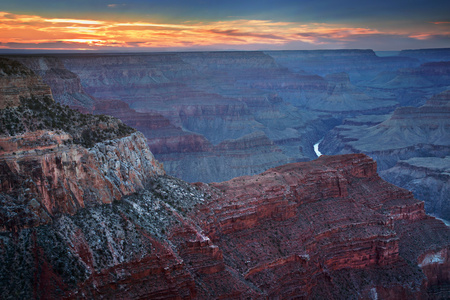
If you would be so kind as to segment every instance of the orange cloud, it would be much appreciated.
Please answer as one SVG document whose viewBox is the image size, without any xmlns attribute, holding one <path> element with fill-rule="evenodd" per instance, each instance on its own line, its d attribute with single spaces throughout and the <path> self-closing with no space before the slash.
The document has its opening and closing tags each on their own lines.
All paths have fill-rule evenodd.
<svg viewBox="0 0 450 300">
<path fill-rule="evenodd" d="M 413 38 L 419 40 L 426 40 L 430 38 L 431 37 L 433 36 L 430 34 L 417 34 L 415 35 L 411 35 L 408 37 Z"/>
<path fill-rule="evenodd" d="M 332 24 L 315 23 L 305 24 L 293 22 L 276 22 L 268 20 L 235 20 L 211 22 L 207 23 L 200 22 L 196 23 L 192 22 L 177 24 L 161 24 L 149 22 L 122 22 L 99 20 L 59 18 L 48 18 L 32 15 L 18 15 L 0 11 L 0 48 L 18 48 L 21 43 L 25 49 L 29 44 L 38 49 L 40 44 L 44 50 L 49 45 L 62 48 L 66 45 L 68 49 L 103 49 L 107 47 L 143 47 L 148 48 L 227 45 L 231 46 L 244 45 L 282 45 L 293 42 L 301 42 L 313 45 L 336 44 L 355 40 L 360 36 L 367 36 L 385 34 L 406 34 L 392 32 L 388 33 L 368 28 L 361 28 Z M 408 33 L 405 35 L 415 39 L 426 39 L 431 33 L 422 33 Z M 109 4 L 112 9 L 116 4 Z"/>
<path fill-rule="evenodd" d="M 46 19 L 43 21 L 51 23 L 66 23 L 74 24 L 91 25 L 100 25 L 106 23 L 102 21 L 86 20 L 68 19 Z"/>
</svg>

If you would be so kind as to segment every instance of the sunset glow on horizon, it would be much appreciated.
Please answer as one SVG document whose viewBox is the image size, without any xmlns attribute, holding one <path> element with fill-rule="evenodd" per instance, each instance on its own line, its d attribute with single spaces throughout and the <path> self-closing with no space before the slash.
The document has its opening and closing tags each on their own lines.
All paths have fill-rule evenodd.
<svg viewBox="0 0 450 300">
<path fill-rule="evenodd" d="M 67 14 L 50 17 L 38 14 L 21 14 L 4 11 L 0 13 L 0 49 L 78 50 L 133 50 L 138 51 L 216 49 L 257 50 L 327 49 L 350 48 L 371 48 L 377 50 L 400 50 L 404 47 L 417 45 L 417 48 L 442 47 L 450 46 L 450 22 L 439 20 L 430 20 L 421 27 L 402 27 L 374 26 L 370 21 L 366 27 L 352 22 L 314 22 L 284 21 L 267 19 L 233 18 L 225 18 L 221 20 L 196 20 L 173 22 L 149 21 L 150 17 L 145 20 L 133 18 L 124 21 L 126 16 L 122 15 L 118 18 L 102 15 L 100 19 L 66 17 Z M 104 3 L 108 9 L 115 9 L 126 4 Z"/>
</svg>

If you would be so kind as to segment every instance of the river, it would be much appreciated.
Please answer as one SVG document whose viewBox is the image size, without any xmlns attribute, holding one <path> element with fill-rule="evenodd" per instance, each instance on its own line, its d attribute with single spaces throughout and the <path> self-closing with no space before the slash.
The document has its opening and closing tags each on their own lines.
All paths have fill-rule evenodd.
<svg viewBox="0 0 450 300">
<path fill-rule="evenodd" d="M 314 144 L 313 148 L 314 146 L 314 150 L 317 156 L 318 157 L 319 157 L 323 154 L 319 151 L 319 146 L 320 144 L 323 140 L 323 138 L 321 139 L 315 144 Z"/>
</svg>

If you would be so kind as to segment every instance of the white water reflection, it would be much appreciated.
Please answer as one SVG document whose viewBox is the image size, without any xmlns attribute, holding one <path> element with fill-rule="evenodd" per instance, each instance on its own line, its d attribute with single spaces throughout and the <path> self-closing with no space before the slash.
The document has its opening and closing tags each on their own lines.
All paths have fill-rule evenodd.
<svg viewBox="0 0 450 300">
<path fill-rule="evenodd" d="M 320 144 L 323 140 L 323 138 L 321 139 L 315 144 L 314 144 L 313 148 L 314 146 L 314 150 L 317 156 L 318 157 L 319 157 L 323 154 L 319 151 L 319 146 Z"/>
<path fill-rule="evenodd" d="M 441 218 L 438 217 L 432 214 L 429 214 L 432 216 L 439 220 L 440 220 L 448 227 L 450 227 L 450 222 Z"/>
</svg>

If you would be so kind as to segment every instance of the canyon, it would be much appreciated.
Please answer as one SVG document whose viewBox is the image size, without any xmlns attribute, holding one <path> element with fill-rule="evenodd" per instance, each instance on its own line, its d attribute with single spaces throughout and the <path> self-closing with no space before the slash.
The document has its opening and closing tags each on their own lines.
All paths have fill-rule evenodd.
<svg viewBox="0 0 450 300">
<path fill-rule="evenodd" d="M 363 135 L 369 133 L 364 128 L 386 121 L 393 112 L 396 120 L 409 113 L 409 107 L 421 107 L 433 98 L 449 89 L 450 59 L 449 49 L 401 50 L 397 55 L 381 56 L 371 50 L 328 50 L 306 51 L 135 53 L 28 55 L 7 56 L 26 65 L 42 78 L 51 87 L 55 101 L 85 113 L 112 115 L 145 134 L 150 149 L 159 161 L 164 162 L 166 173 L 191 182 L 215 182 L 228 180 L 237 176 L 257 174 L 269 168 L 288 163 L 316 159 L 314 144 L 328 136 L 317 149 L 324 154 L 353 153 L 365 152 L 376 160 L 381 172 L 388 167 L 392 168 L 398 159 L 428 156 L 443 158 L 449 154 L 448 149 L 431 141 L 420 141 L 411 130 L 384 130 L 382 134 L 356 138 L 367 145 L 353 149 L 335 140 L 352 126 Z M 420 134 L 442 135 L 444 141 L 448 132 L 443 115 L 435 120 L 424 112 L 426 126 L 440 130 L 428 129 Z M 396 143 L 397 138 L 401 140 L 415 139 L 415 146 L 403 147 L 402 153 L 371 151 L 383 144 Z M 416 197 L 428 203 L 435 201 L 431 193 L 417 187 L 414 191 Z M 446 192 L 436 200 L 447 204 Z M 447 182 L 439 179 L 437 186 L 446 186 Z M 421 120 L 422 111 L 413 116 Z M 411 184 L 401 183 L 403 187 L 411 188 Z M 383 177 L 394 181 L 393 175 Z M 446 218 L 446 214 L 437 214 Z"/>
<path fill-rule="evenodd" d="M 297 66 L 302 60 L 302 52 L 237 52 L 126 54 L 101 54 L 36 56 L 16 56 L 12 57 L 30 68 L 52 87 L 56 101 L 82 111 L 112 115 L 120 118 L 127 124 L 143 132 L 148 139 L 150 148 L 159 160 L 164 162 L 168 173 L 191 182 L 200 181 L 206 182 L 227 180 L 237 176 L 260 173 L 269 167 L 291 162 L 311 160 L 316 157 L 312 145 L 339 122 L 343 115 L 365 112 L 386 113 L 392 111 L 399 103 L 391 93 L 382 91 L 368 93 L 368 88 L 363 89 L 352 82 L 355 72 L 364 73 L 355 63 L 349 66 L 348 61 L 361 60 L 371 65 L 370 74 L 376 71 L 390 70 L 389 62 L 394 61 L 397 68 L 418 65 L 414 60 L 405 58 L 387 59 L 377 57 L 373 51 L 351 50 L 339 52 L 327 51 L 309 52 L 306 56 L 317 63 L 316 70 L 299 70 Z M 234 144 L 237 152 L 225 151 L 221 143 Z M 262 133 L 266 136 L 266 142 L 260 142 Z M 324 74 L 324 66 L 328 66 L 328 73 Z M 216 166 L 213 170 L 207 167 L 212 164 Z M 330 59 L 336 63 L 329 64 Z"/>
<path fill-rule="evenodd" d="M 336 127 L 326 135 L 320 150 L 326 154 L 347 153 L 358 153 L 363 152 L 377 160 L 380 173 L 385 179 L 395 184 L 413 191 L 418 198 L 425 201 L 427 212 L 448 220 L 450 216 L 448 210 L 450 198 L 448 191 L 449 184 L 447 162 L 450 149 L 450 92 L 448 90 L 430 98 L 422 107 L 399 107 L 391 115 L 378 117 L 378 120 L 373 119 L 369 122 L 362 122 L 351 118 L 345 121 L 344 124 Z"/>
<path fill-rule="evenodd" d="M 448 187 L 447 138 L 429 132 L 446 134 L 448 92 L 438 93 L 418 107 L 392 109 L 392 97 L 375 106 L 366 103 L 348 110 L 323 111 L 312 106 L 307 110 L 284 101 L 280 93 L 302 93 L 309 88 L 308 97 L 320 94 L 324 85 L 338 91 L 323 102 L 341 101 L 349 93 L 361 95 L 361 89 L 350 84 L 351 77 L 338 70 L 331 76 L 310 75 L 308 84 L 284 86 L 280 82 L 300 75 L 267 58 L 265 53 L 255 53 L 253 59 L 242 59 L 242 53 L 215 53 L 183 53 L 168 59 L 150 55 L 153 65 L 163 65 L 168 74 L 149 69 L 131 89 L 145 104 L 125 99 L 107 99 L 108 89 L 100 83 L 112 78 L 105 75 L 87 86 L 75 70 L 77 57 L 56 57 L 59 61 L 67 59 L 64 73 L 50 72 L 71 78 L 73 93 L 65 86 L 66 103 L 56 103 L 45 81 L 46 75 L 6 59 L 3 85 L 13 96 L 1 97 L 0 148 L 0 294 L 3 299 L 30 298 L 50 298 L 219 299 L 316 298 L 339 299 L 443 299 L 450 297 L 450 228 L 442 221 L 426 213 L 427 202 L 419 201 L 412 192 L 383 180 L 378 174 L 413 185 L 417 178 L 422 178 L 422 184 L 432 195 Z M 330 129 L 342 132 L 334 140 L 328 134 L 317 147 L 323 154 L 359 146 L 358 140 L 345 134 L 374 127 L 373 136 L 403 128 L 415 133 L 395 140 L 408 151 L 415 147 L 427 155 L 404 157 L 395 162 L 359 153 L 315 156 L 313 145 Z M 203 72 L 187 86 L 163 81 L 169 77 L 190 78 L 199 71 L 176 68 L 181 56 Z M 199 172 L 211 180 L 189 183 L 170 175 Z M 215 74 L 229 80 L 229 86 L 213 84 L 201 74 Z M 416 123 L 429 139 L 430 146 L 424 148 L 415 129 Z M 368 88 L 363 99 L 394 92 Z M 42 60 L 41 69 L 48 63 L 41 57 L 19 57 L 26 65 Z M 130 55 L 128 64 L 136 64 L 136 72 L 140 74 L 141 55 Z M 126 93 L 128 82 L 113 81 L 117 94 Z M 422 89 L 424 95 L 444 88 L 440 82 Z M 230 172 L 232 179 L 212 180 L 217 171 Z M 118 72 L 122 65 L 113 63 L 98 73 Z M 222 129 L 214 139 L 208 129 L 215 124 Z M 40 87 L 26 92 L 21 87 L 30 83 Z M 236 89 L 247 91 L 241 99 L 235 98 Z M 147 103 L 166 102 L 153 110 Z M 413 122 L 416 116 L 425 116 L 425 123 Z M 110 55 L 109 62 L 116 62 L 122 55 Z M 90 59 L 104 59 L 104 55 L 86 55 Z M 445 212 L 446 202 L 441 200 L 438 210 Z M 367 117 L 359 115 L 369 110 L 378 112 Z M 123 119 L 106 116 L 109 111 Z M 158 162 L 157 157 L 164 157 L 164 165 Z M 186 98 L 176 98 L 180 90 Z M 148 86 L 149 73 L 154 85 Z M 251 71 L 235 73 L 238 68 Z M 128 125 L 143 129 L 141 133 Z"/>
</svg>

